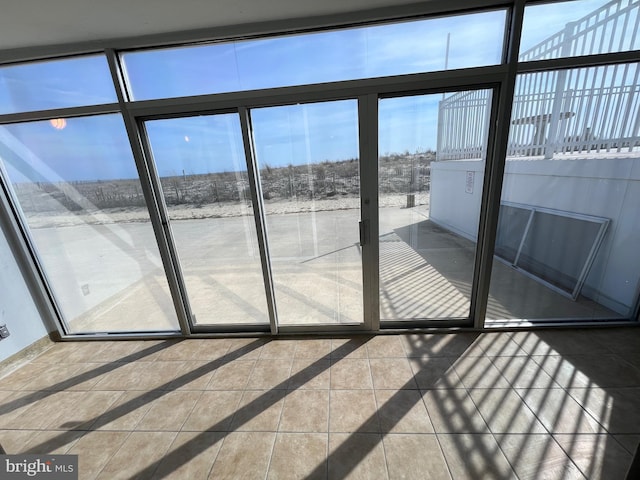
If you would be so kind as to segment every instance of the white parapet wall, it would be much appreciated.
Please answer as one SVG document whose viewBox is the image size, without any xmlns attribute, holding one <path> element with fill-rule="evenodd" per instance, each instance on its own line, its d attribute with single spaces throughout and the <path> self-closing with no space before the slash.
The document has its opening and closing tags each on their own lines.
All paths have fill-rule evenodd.
<svg viewBox="0 0 640 480">
<path fill-rule="evenodd" d="M 484 170 L 484 162 L 479 160 L 462 160 L 458 161 L 440 161 L 431 163 L 430 217 L 432 221 L 445 228 L 473 241 L 476 241 L 481 202 Z"/>
<path fill-rule="evenodd" d="M 608 218 L 610 222 L 606 235 L 582 290 L 583 295 L 623 315 L 628 315 L 633 307 L 640 285 L 640 157 L 621 157 L 610 154 L 592 158 L 557 158 L 549 160 L 527 159 L 509 159 L 506 164 L 502 201 Z M 484 162 L 464 160 L 436 162 L 431 163 L 431 184 L 430 217 L 433 222 L 474 241 L 476 240 L 481 199 L 481 191 Z"/>
</svg>

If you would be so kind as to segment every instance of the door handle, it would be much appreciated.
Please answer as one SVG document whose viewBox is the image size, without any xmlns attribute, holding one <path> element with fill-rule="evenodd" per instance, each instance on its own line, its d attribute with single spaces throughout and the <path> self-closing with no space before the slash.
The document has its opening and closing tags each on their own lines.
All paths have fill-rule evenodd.
<svg viewBox="0 0 640 480">
<path fill-rule="evenodd" d="M 359 235 L 360 245 L 361 247 L 365 245 L 366 241 L 366 229 L 365 225 L 366 221 L 360 221 L 359 224 Z"/>
</svg>

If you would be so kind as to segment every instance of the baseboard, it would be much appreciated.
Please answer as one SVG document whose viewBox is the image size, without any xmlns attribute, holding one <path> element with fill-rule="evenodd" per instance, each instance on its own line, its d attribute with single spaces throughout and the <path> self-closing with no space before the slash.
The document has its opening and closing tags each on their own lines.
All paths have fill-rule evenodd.
<svg viewBox="0 0 640 480">
<path fill-rule="evenodd" d="M 40 339 L 0 362 L 0 378 L 4 377 L 42 353 L 52 346 L 55 342 L 56 335 L 50 334 Z"/>
</svg>

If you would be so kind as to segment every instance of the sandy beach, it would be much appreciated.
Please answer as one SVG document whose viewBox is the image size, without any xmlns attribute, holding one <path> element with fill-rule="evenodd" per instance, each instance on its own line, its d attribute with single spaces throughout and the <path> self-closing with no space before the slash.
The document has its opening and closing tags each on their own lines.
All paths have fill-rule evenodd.
<svg viewBox="0 0 640 480">
<path fill-rule="evenodd" d="M 117 208 L 86 210 L 76 213 L 38 212 L 30 212 L 27 215 L 30 228 L 41 228 L 118 223 L 145 222 L 149 221 L 149 214 L 146 208 L 138 207 Z M 352 196 L 338 196 L 328 199 L 311 200 L 305 199 L 289 199 L 265 201 L 265 208 L 268 215 L 278 215 L 319 211 L 347 210 L 360 208 L 360 199 Z M 243 202 L 222 202 L 203 205 L 172 205 L 167 208 L 171 221 L 213 218 L 235 217 L 245 215 L 251 215 L 253 211 L 252 204 Z M 391 207 L 407 207 L 407 194 L 388 194 L 380 197 L 379 204 L 380 208 Z M 417 193 L 415 197 L 415 206 L 429 206 L 429 193 Z"/>
</svg>

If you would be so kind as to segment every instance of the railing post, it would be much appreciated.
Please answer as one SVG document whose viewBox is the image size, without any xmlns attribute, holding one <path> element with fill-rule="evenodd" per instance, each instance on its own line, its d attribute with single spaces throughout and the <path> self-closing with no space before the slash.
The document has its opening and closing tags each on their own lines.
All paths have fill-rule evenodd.
<svg viewBox="0 0 640 480">
<path fill-rule="evenodd" d="M 553 103 L 547 138 L 544 140 L 544 124 L 541 125 L 542 130 L 541 139 L 544 149 L 544 159 L 551 159 L 559 143 L 562 139 L 558 139 L 559 133 L 559 126 L 561 114 L 561 110 L 564 103 L 565 97 L 564 93 L 567 75 L 567 70 L 560 70 L 557 74 Z M 571 53 L 571 48 L 575 35 L 576 22 L 568 22 L 564 28 L 562 45 L 560 53 L 561 57 L 568 57 Z"/>
<path fill-rule="evenodd" d="M 480 100 L 480 105 L 485 108 L 485 112 L 483 126 L 481 134 L 481 141 L 482 141 L 480 154 L 480 158 L 486 162 L 486 158 L 488 149 L 489 127 L 491 120 L 491 96 L 483 96 L 487 94 L 483 93 L 479 96 Z M 507 157 L 509 154 L 507 152 Z"/>
<path fill-rule="evenodd" d="M 438 103 L 438 123 L 437 130 L 436 153 L 436 161 L 442 160 L 442 150 L 443 122 L 444 113 L 443 106 L 444 100 L 440 100 Z"/>
</svg>

